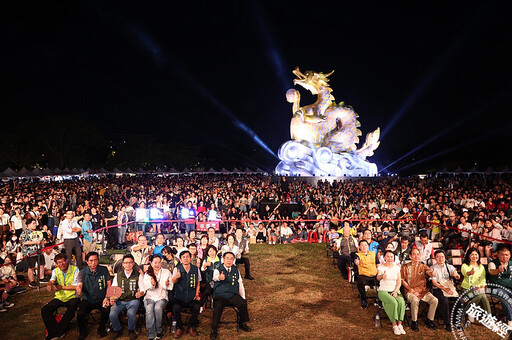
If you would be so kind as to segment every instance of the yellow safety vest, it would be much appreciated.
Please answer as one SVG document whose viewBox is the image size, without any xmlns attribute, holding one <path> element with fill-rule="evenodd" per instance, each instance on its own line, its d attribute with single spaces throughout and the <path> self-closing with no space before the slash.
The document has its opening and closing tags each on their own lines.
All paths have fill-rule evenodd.
<svg viewBox="0 0 512 340">
<path fill-rule="evenodd" d="M 75 270 L 78 270 L 78 268 L 72 265 L 68 265 L 68 269 L 65 274 L 59 267 L 55 268 L 55 271 L 57 279 L 57 284 L 61 286 L 73 286 L 73 281 Z M 66 302 L 70 300 L 75 297 L 76 293 L 74 290 L 58 290 L 55 294 L 55 298 L 61 300 L 62 302 Z"/>
</svg>

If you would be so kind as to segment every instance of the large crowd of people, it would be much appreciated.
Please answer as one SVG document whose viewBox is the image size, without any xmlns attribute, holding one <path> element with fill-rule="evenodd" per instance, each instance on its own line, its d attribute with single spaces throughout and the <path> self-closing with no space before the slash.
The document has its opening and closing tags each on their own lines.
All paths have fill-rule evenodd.
<svg viewBox="0 0 512 340">
<path fill-rule="evenodd" d="M 418 307 L 421 300 L 429 304 L 425 326 L 436 329 L 436 314 L 446 330 L 451 330 L 449 320 L 450 297 L 457 293 L 457 280 L 462 279 L 461 289 L 467 290 L 488 280 L 512 289 L 512 263 L 507 242 L 512 240 L 512 183 L 502 178 L 391 178 L 309 182 L 305 180 L 254 175 L 163 176 L 95 177 L 58 182 L 21 181 L 5 182 L 0 188 L 0 232 L 2 296 L 0 308 L 3 313 L 13 306 L 8 296 L 25 292 L 20 275 L 26 274 L 28 287 L 44 286 L 56 296 L 41 311 L 49 339 L 62 337 L 76 312 L 81 340 L 88 335 L 87 315 L 94 309 L 100 310 L 101 316 L 98 335 L 116 338 L 123 332 L 118 316 L 126 310 L 130 338 L 137 338 L 135 327 L 139 309 L 144 307 L 148 339 L 163 338 L 162 324 L 166 314 L 171 313 L 175 326 L 174 336 L 179 337 L 186 331 L 180 315 L 185 307 L 191 315 L 186 332 L 195 337 L 198 317 L 209 298 L 212 302 L 213 310 L 211 338 L 216 338 L 223 308 L 230 305 L 237 306 L 240 314 L 239 329 L 250 331 L 243 278 L 252 280 L 249 247 L 251 243 L 282 244 L 312 240 L 328 243 L 337 258 L 341 276 L 357 284 L 362 309 L 368 307 L 367 286 L 376 287 L 378 299 L 391 322 L 394 334 L 405 334 L 404 319 L 406 302 L 410 304 L 413 332 L 418 330 Z M 123 257 L 107 269 L 97 263 L 106 249 L 125 249 Z M 448 252 L 461 249 L 464 253 L 462 266 L 450 265 Z M 55 309 L 67 308 L 59 323 L 54 318 Z M 489 302 L 482 293 L 478 301 L 487 311 Z M 215 222 L 205 230 L 196 230 L 202 222 Z M 512 313 L 504 307 L 507 320 L 512 320 Z M 244 277 L 237 268 L 239 264 L 244 266 Z"/>
</svg>

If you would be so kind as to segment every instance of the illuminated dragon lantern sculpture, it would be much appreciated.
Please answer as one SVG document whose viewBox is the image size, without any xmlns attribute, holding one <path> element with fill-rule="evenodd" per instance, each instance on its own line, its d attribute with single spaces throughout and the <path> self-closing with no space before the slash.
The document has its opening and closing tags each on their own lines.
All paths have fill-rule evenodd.
<svg viewBox="0 0 512 340">
<path fill-rule="evenodd" d="M 276 168 L 276 173 L 283 175 L 316 176 L 377 176 L 377 166 L 373 163 L 366 161 L 366 157 L 372 156 L 374 151 L 379 145 L 380 129 L 378 128 L 367 135 L 364 145 L 358 150 L 356 145 L 362 132 L 357 128 L 361 125 L 357 120 L 358 116 L 351 107 L 347 106 L 342 103 L 336 104 L 328 78 L 334 71 L 327 74 L 306 71 L 304 75 L 297 67 L 293 72 L 295 74 L 294 85 L 299 85 L 317 96 L 316 103 L 300 107 L 300 93 L 295 89 L 289 89 L 286 94 L 287 101 L 293 104 L 292 109 L 292 117 L 290 125 L 291 140 L 284 143 L 280 148 L 278 154 L 281 161 Z"/>
</svg>

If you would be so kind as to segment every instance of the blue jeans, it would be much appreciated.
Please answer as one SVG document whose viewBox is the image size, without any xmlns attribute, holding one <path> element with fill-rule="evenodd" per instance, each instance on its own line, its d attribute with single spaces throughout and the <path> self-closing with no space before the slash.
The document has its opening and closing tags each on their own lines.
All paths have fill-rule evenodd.
<svg viewBox="0 0 512 340">
<path fill-rule="evenodd" d="M 118 230 L 118 243 L 120 244 L 124 244 L 126 241 L 126 237 L 127 227 L 125 226 L 120 226 Z"/>
<path fill-rule="evenodd" d="M 151 339 L 156 337 L 158 333 L 162 333 L 162 326 L 163 310 L 167 304 L 167 300 L 163 299 L 155 302 L 154 300 L 150 299 L 145 299 L 144 303 L 146 311 L 146 325 L 148 332 L 148 338 Z"/>
<path fill-rule="evenodd" d="M 188 235 L 191 230 L 195 230 L 195 223 L 191 224 L 185 224 L 186 228 L 186 232 Z"/>
<path fill-rule="evenodd" d="M 131 332 L 135 330 L 136 322 L 136 317 L 137 313 L 140 303 L 140 299 L 135 299 L 128 301 L 116 301 L 110 312 L 109 318 L 112 325 L 114 331 L 118 332 L 122 330 L 118 315 L 126 309 L 127 309 L 128 323 L 128 328 Z"/>
</svg>

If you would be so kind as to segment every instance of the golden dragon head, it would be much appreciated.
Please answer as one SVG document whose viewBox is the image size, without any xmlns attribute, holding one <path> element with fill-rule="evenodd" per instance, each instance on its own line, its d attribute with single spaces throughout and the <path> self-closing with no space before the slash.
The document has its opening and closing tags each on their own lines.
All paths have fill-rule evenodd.
<svg viewBox="0 0 512 340">
<path fill-rule="evenodd" d="M 306 71 L 305 74 L 300 71 L 298 66 L 293 72 L 297 78 L 293 81 L 295 85 L 299 85 L 308 90 L 313 94 L 318 94 L 322 88 L 327 88 L 332 91 L 328 84 L 329 80 L 328 77 L 334 73 L 334 70 L 327 74 L 321 73 L 317 73 L 313 71 Z"/>
</svg>

